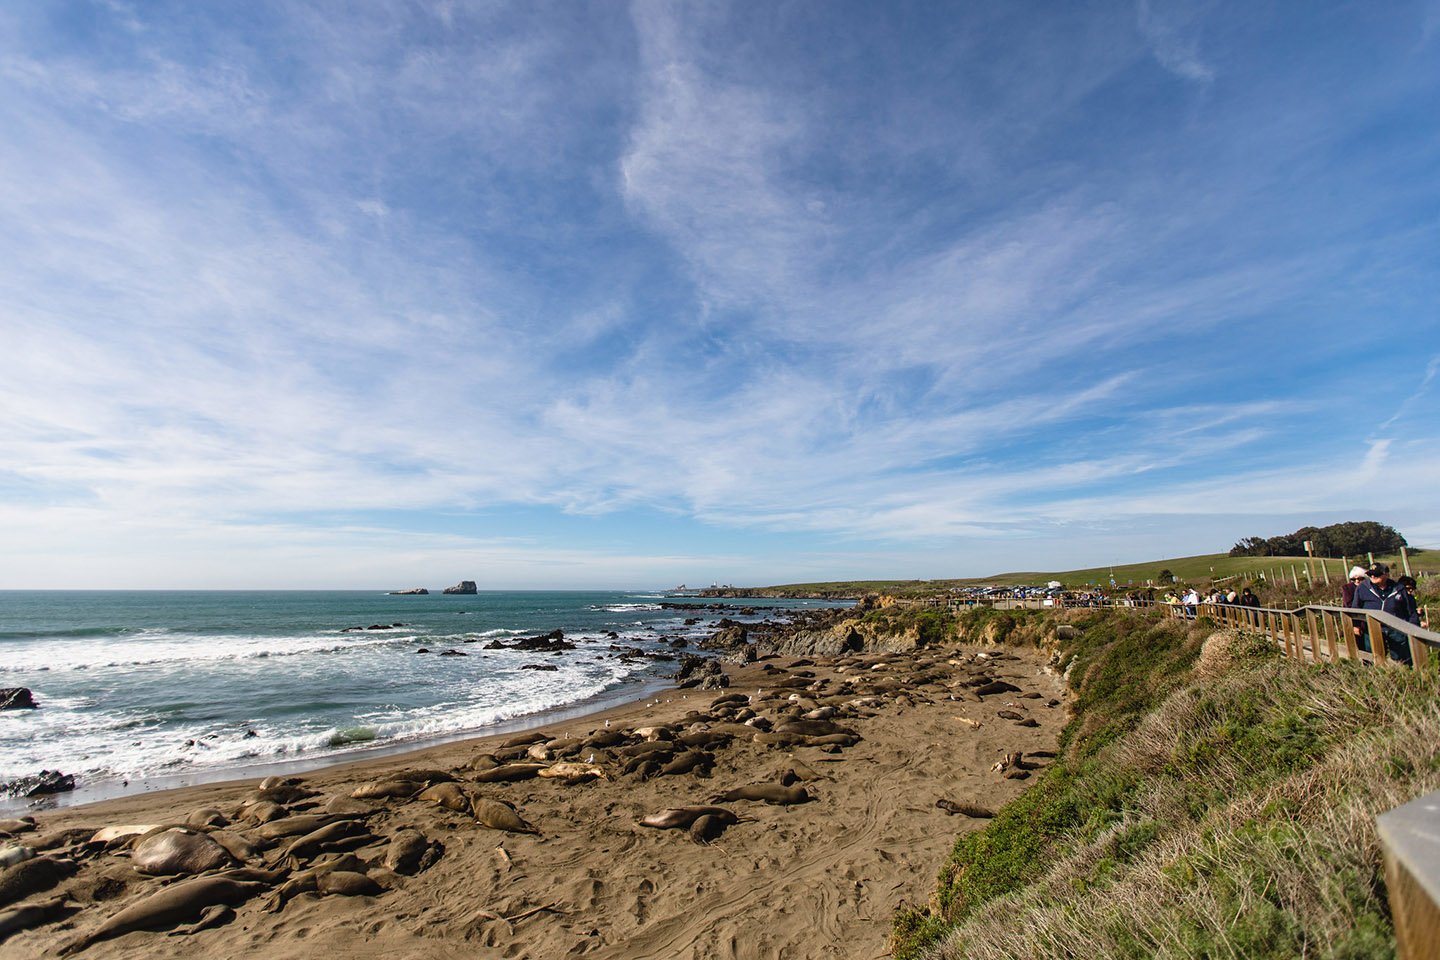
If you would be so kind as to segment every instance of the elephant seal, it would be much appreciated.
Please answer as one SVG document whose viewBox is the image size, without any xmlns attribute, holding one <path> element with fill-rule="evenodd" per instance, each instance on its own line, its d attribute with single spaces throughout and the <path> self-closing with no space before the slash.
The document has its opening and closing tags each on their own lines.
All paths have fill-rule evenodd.
<svg viewBox="0 0 1440 960">
<path fill-rule="evenodd" d="M 171 828 L 148 836 L 135 846 L 131 854 L 132 863 L 139 872 L 152 875 L 193 874 L 238 865 L 237 860 L 222 846 L 207 836 L 180 828 Z"/>
<path fill-rule="evenodd" d="M 707 814 L 699 817 L 691 824 L 687 832 L 690 839 L 695 842 L 703 845 L 707 845 L 719 837 L 729 825 L 723 818 Z"/>
<path fill-rule="evenodd" d="M 352 799 L 410 798 L 422 791 L 428 785 L 422 780 L 410 780 L 388 779 L 379 781 L 372 781 L 361 785 L 353 790 L 350 795 Z"/>
<path fill-rule="evenodd" d="M 518 833 L 539 834 L 539 830 L 524 820 L 513 807 L 501 801 L 481 798 L 476 798 L 472 804 L 473 813 L 477 822 L 493 829 Z"/>
<path fill-rule="evenodd" d="M 273 801 L 264 800 L 250 802 L 242 806 L 236 817 L 256 824 L 263 824 L 286 817 L 289 813 L 284 806 Z"/>
<path fill-rule="evenodd" d="M 338 796 L 332 796 L 323 807 L 324 812 L 343 817 L 368 817 L 376 812 L 376 808 L 348 797 Z"/>
<path fill-rule="evenodd" d="M 97 943 L 132 931 L 168 927 L 204 914 L 209 908 L 222 905 L 232 906 L 246 901 L 264 887 L 263 883 L 238 881 L 219 877 L 199 877 L 173 884 L 134 902 L 110 917 L 92 932 L 69 942 L 60 949 L 60 955 L 69 955 Z"/>
<path fill-rule="evenodd" d="M 973 692 L 980 696 L 984 696 L 1007 692 L 1019 692 L 1020 688 L 1004 681 L 996 680 L 983 683 L 975 687 Z"/>
<path fill-rule="evenodd" d="M 697 805 L 677 808 L 668 808 L 647 816 L 638 821 L 639 825 L 659 829 L 689 828 L 700 817 L 709 816 L 728 825 L 738 822 L 739 818 L 732 812 L 722 807 L 705 805 Z"/>
<path fill-rule="evenodd" d="M 276 840 L 303 835 L 342 818 L 327 814 L 307 814 L 287 817 L 264 824 L 252 832 L 268 840 Z"/>
<path fill-rule="evenodd" d="M 14 865 L 34 858 L 37 854 L 33 848 L 19 845 L 8 845 L 0 849 L 0 869 Z"/>
<path fill-rule="evenodd" d="M 221 811 L 213 808 L 204 808 L 192 812 L 186 820 L 184 825 L 193 829 L 201 829 L 211 827 L 224 827 L 230 823 Z"/>
<path fill-rule="evenodd" d="M 714 755 L 700 750 L 690 750 L 667 763 L 661 767 L 659 773 L 663 775 L 679 775 L 692 772 L 697 772 L 702 776 L 707 776 L 715 761 Z"/>
<path fill-rule="evenodd" d="M 79 870 L 75 861 L 43 857 L 38 857 L 23 861 L 0 871 L 0 906 L 5 906 L 50 889 Z"/>
<path fill-rule="evenodd" d="M 117 840 L 141 836 L 161 828 L 164 824 L 129 824 L 125 825 L 118 825 L 102 828 L 94 833 L 89 840 L 90 843 L 103 843 L 107 844 Z"/>
<path fill-rule="evenodd" d="M 420 793 L 415 799 L 436 803 L 445 808 L 462 813 L 469 813 L 471 804 L 468 797 L 460 787 L 453 783 L 446 782 L 432 785 Z"/>
<path fill-rule="evenodd" d="M 597 764 L 574 762 L 561 762 L 553 764 L 537 772 L 539 777 L 549 779 L 556 779 L 567 784 L 577 784 L 593 779 L 608 779 L 605 770 Z"/>
<path fill-rule="evenodd" d="M 989 819 L 994 817 L 994 812 L 986 808 L 969 803 L 952 801 L 946 798 L 940 798 L 934 805 L 949 815 L 961 814 L 970 818 Z"/>
<path fill-rule="evenodd" d="M 515 762 L 480 771 L 471 778 L 474 782 L 481 783 L 504 782 L 513 782 L 532 778 L 538 775 L 539 770 L 543 769 L 548 764 L 536 762 Z"/>
<path fill-rule="evenodd" d="M 67 911 L 67 897 L 61 896 L 39 904 L 29 904 L 0 911 L 0 942 L 4 941 L 10 934 L 37 927 L 61 918 Z"/>
<path fill-rule="evenodd" d="M 362 845 L 373 838 L 364 824 L 353 820 L 341 820 L 326 825 L 299 838 L 290 844 L 280 856 L 279 861 L 290 858 L 305 859 L 317 853 L 340 849 L 341 846 Z"/>
<path fill-rule="evenodd" d="M 413 829 L 400 829 L 393 837 L 386 851 L 383 864 L 389 869 L 401 874 L 411 874 L 423 871 L 439 859 L 443 852 L 443 846 L 428 840 L 424 835 Z"/>
<path fill-rule="evenodd" d="M 0 833 L 12 835 L 34 831 L 36 827 L 33 817 L 22 817 L 10 819 L 0 819 Z"/>
<path fill-rule="evenodd" d="M 739 800 L 752 800 L 774 805 L 791 805 L 805 803 L 813 799 L 804 787 L 775 784 L 754 784 L 737 788 L 718 795 L 711 799 L 711 803 L 731 802 Z"/>
<path fill-rule="evenodd" d="M 327 870 L 316 877 L 316 887 L 318 892 L 325 895 L 363 896 L 376 896 L 384 892 L 384 888 L 367 875 L 363 873 L 339 870 Z"/>
<path fill-rule="evenodd" d="M 855 731 L 833 721 L 829 720 L 805 720 L 795 719 L 778 724 L 775 728 L 776 733 L 791 733 L 814 737 L 838 734 L 855 735 Z"/>
</svg>

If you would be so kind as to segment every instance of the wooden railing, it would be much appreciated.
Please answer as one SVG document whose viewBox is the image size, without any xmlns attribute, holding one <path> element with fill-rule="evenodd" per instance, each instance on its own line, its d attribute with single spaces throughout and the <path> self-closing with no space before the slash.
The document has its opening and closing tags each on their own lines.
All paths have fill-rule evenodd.
<svg viewBox="0 0 1440 960">
<path fill-rule="evenodd" d="M 1403 637 L 1414 666 L 1423 667 L 1432 656 L 1440 656 L 1440 633 L 1419 627 L 1383 611 L 1351 609 L 1324 605 L 1310 605 L 1290 610 L 1211 603 L 1202 603 L 1193 609 L 1182 605 L 1158 604 L 1175 617 L 1205 616 L 1227 626 L 1259 632 L 1272 638 L 1289 657 L 1301 660 L 1337 662 L 1341 659 L 1382 662 L 1392 659 L 1386 649 L 1385 628 Z M 1360 649 L 1354 629 L 1358 626 L 1368 641 L 1369 651 Z"/>
</svg>

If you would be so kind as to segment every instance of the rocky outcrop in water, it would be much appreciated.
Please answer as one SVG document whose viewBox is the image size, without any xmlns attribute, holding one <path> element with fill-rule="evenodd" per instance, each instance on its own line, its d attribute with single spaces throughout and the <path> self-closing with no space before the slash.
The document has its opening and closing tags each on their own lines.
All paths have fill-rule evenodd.
<svg viewBox="0 0 1440 960">
<path fill-rule="evenodd" d="M 394 591 L 390 591 L 388 595 L 404 596 L 413 595 L 429 595 L 428 589 L 423 587 L 417 587 L 408 589 Z"/>
<path fill-rule="evenodd" d="M 445 588 L 442 592 L 448 595 L 473 595 L 478 593 L 477 585 L 475 581 L 465 580 L 454 586 Z"/>
<path fill-rule="evenodd" d="M 22 687 L 15 688 L 0 688 L 0 710 L 31 709 L 36 709 L 38 706 L 33 699 L 32 690 Z"/>
</svg>

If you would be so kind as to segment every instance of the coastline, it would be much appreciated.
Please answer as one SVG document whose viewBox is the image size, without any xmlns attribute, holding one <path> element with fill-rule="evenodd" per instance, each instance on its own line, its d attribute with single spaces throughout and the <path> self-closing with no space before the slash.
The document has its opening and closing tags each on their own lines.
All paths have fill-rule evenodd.
<svg viewBox="0 0 1440 960">
<path fill-rule="evenodd" d="M 549 779 L 469 785 L 466 765 L 516 736 L 498 733 L 324 766 L 296 778 L 316 798 L 295 803 L 291 815 L 405 770 L 451 771 L 472 794 L 509 802 L 540 834 L 501 833 L 436 804 L 413 800 L 369 801 L 377 844 L 357 851 L 386 891 L 376 896 L 296 896 L 276 915 L 263 911 L 258 898 L 239 907 L 236 921 L 186 937 L 136 931 L 89 947 L 82 957 L 307 957 L 337 951 L 357 956 L 873 957 L 884 953 L 891 914 L 900 904 L 924 899 L 956 833 L 984 824 L 935 807 L 940 799 L 997 808 L 1023 790 L 1025 783 L 990 768 L 1006 755 L 1052 751 L 1064 721 L 1063 686 L 1036 653 L 958 648 L 809 659 L 774 658 L 724 668 L 731 686 L 717 691 L 668 689 L 597 711 L 533 723 L 557 740 L 660 725 L 714 727 L 714 701 L 745 693 L 763 716 L 826 700 L 858 704 L 839 714 L 862 738 L 852 746 L 760 744 L 739 739 L 714 753 L 712 774 L 639 777 L 623 774 L 618 755 L 607 764 L 609 778 L 569 786 Z M 43 852 L 47 858 L 72 853 L 81 872 L 57 888 L 75 907 L 63 921 L 14 935 L 4 946 L 17 957 L 47 955 L 162 883 L 136 874 L 123 847 L 102 852 L 72 840 L 106 825 L 183 823 L 199 810 L 220 811 L 236 832 L 252 828 L 234 816 L 257 782 L 254 777 L 109 798 L 36 814 L 39 829 L 14 840 L 73 833 L 71 845 Z M 636 821 L 661 809 L 707 803 L 714 795 L 745 784 L 778 782 L 787 771 L 810 791 L 812 802 L 783 807 L 743 800 L 724 804 L 743 819 L 708 845 L 693 843 L 680 830 L 647 830 Z M 444 855 L 426 871 L 402 876 L 383 867 L 384 837 L 411 828 L 444 845 Z M 977 676 L 1013 685 L 993 697 L 974 694 Z M 1033 717 L 1034 726 L 1021 726 L 998 716 L 1006 708 Z M 271 851 L 251 864 L 273 866 Z"/>
</svg>

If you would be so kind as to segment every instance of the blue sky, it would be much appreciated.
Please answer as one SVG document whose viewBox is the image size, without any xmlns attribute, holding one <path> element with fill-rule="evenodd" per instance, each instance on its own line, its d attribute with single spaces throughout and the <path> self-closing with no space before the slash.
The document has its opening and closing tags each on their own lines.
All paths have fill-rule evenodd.
<svg viewBox="0 0 1440 960">
<path fill-rule="evenodd" d="M 1053 569 L 1221 551 L 1238 539 L 1353 518 L 1390 522 L 1421 546 L 1440 538 L 1440 3 L 667 3 L 214 3 L 109 1 L 7 4 L 0 14 L 0 522 L 0 587 L 439 587 L 465 577 L 493 587 L 629 587 L 883 577 L 938 577 Z"/>
</svg>

